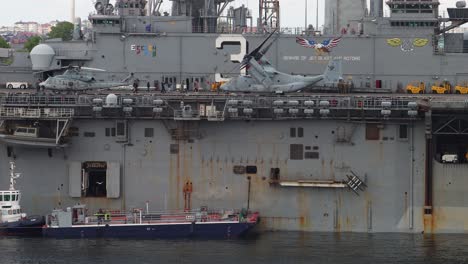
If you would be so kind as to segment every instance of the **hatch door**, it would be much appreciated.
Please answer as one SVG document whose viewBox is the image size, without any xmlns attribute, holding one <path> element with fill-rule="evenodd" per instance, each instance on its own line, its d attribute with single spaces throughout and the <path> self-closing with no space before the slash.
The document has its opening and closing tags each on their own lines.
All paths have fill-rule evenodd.
<svg viewBox="0 0 468 264">
<path fill-rule="evenodd" d="M 69 171 L 68 169 L 69 177 L 69 195 L 72 197 L 77 198 L 81 197 L 82 173 L 82 167 L 81 162 L 70 162 L 69 165 Z"/>
<path fill-rule="evenodd" d="M 107 194 L 107 198 L 119 198 L 120 194 L 120 163 L 116 162 L 109 162 L 107 163 L 106 184 Z"/>
</svg>

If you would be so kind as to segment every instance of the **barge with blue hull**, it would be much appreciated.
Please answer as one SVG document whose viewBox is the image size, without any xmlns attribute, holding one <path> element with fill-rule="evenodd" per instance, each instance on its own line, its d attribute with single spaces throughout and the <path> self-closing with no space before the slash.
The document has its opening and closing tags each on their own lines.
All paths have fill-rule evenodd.
<svg viewBox="0 0 468 264">
<path fill-rule="evenodd" d="M 250 213 L 245 210 L 213 210 L 203 207 L 199 210 L 183 211 L 161 212 L 145 212 L 141 209 L 136 209 L 129 212 L 114 211 L 110 212 L 99 212 L 93 216 L 86 216 L 87 208 L 83 205 L 78 205 L 64 210 L 55 210 L 48 217 L 48 223 L 42 230 L 44 237 L 63 238 L 131 238 L 154 239 L 171 239 L 186 238 L 209 239 L 223 239 L 238 238 L 245 235 L 256 225 L 259 220 L 258 213 Z"/>
</svg>

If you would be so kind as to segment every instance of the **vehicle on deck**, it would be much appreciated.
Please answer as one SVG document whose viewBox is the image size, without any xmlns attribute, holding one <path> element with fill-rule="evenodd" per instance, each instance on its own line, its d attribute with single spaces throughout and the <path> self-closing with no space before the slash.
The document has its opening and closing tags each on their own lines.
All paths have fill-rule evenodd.
<svg viewBox="0 0 468 264">
<path fill-rule="evenodd" d="M 458 155 L 456 154 L 444 154 L 442 157 L 442 163 L 458 163 Z"/>
<path fill-rule="evenodd" d="M 406 87 L 407 93 L 412 94 L 421 94 L 426 93 L 426 86 L 424 82 L 420 81 L 421 82 L 413 82 L 409 83 Z"/>
<path fill-rule="evenodd" d="M 27 89 L 29 86 L 27 82 L 7 82 L 5 87 L 8 89 Z"/>
<path fill-rule="evenodd" d="M 447 81 L 445 80 L 441 82 L 436 82 L 431 88 L 432 93 L 435 94 L 448 94 L 452 93 L 452 85 Z"/>
<path fill-rule="evenodd" d="M 466 81 L 464 82 L 459 84 L 455 86 L 455 93 L 458 94 L 468 94 L 468 81 Z"/>
</svg>

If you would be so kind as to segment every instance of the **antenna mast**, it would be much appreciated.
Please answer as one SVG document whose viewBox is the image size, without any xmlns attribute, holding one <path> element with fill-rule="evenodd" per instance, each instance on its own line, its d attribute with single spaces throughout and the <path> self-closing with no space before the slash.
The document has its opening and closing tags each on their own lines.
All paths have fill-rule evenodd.
<svg viewBox="0 0 468 264">
<path fill-rule="evenodd" d="M 74 24 L 75 22 L 76 14 L 75 10 L 76 6 L 75 0 L 71 0 L 70 2 L 71 2 L 70 18 L 71 20 L 70 22 Z"/>
<path fill-rule="evenodd" d="M 259 18 L 258 25 L 257 25 L 259 29 L 266 30 L 269 32 L 279 29 L 280 25 L 280 7 L 279 0 L 259 0 Z"/>
<path fill-rule="evenodd" d="M 15 167 L 16 167 L 14 162 L 12 160 L 10 163 L 10 186 L 9 190 L 12 191 L 16 190 L 15 189 L 14 184 L 16 183 L 16 179 L 20 177 L 21 173 L 15 173 L 14 171 Z"/>
</svg>

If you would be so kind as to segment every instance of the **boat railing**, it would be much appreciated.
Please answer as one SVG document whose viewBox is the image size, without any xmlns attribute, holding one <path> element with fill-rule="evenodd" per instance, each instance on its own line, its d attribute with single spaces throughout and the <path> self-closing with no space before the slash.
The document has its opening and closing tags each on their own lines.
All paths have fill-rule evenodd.
<svg viewBox="0 0 468 264">
<path fill-rule="evenodd" d="M 39 105 L 77 105 L 76 96 L 65 96 L 49 95 L 33 94 L 27 93 L 29 94 L 5 94 L 0 96 L 0 103 L 4 104 L 15 105 L 26 105 L 30 106 Z"/>
<path fill-rule="evenodd" d="M 33 118 L 62 118 L 73 117 L 74 113 L 74 109 L 68 108 L 35 108 L 13 107 L 0 107 L 0 117 Z"/>
<path fill-rule="evenodd" d="M 261 28 L 247 26 L 241 27 L 224 26 L 210 27 L 207 28 L 202 26 L 192 26 L 192 33 L 206 33 L 229 34 L 268 34 L 273 32 L 274 28 L 267 27 Z M 300 27 L 282 27 L 276 30 L 278 32 L 285 35 L 302 35 L 319 36 L 323 34 L 319 31 L 315 31 L 308 28 Z"/>
<path fill-rule="evenodd" d="M 182 211 L 184 210 L 174 211 L 163 211 L 147 212 L 143 210 L 124 211 L 116 210 L 110 210 L 93 214 L 94 215 L 87 216 L 84 223 L 75 223 L 78 224 L 90 225 L 109 224 L 146 224 L 169 223 L 206 222 L 237 221 L 247 221 L 247 215 L 242 215 L 241 210 L 229 209 L 208 209 L 204 211 L 202 210 Z"/>
</svg>

